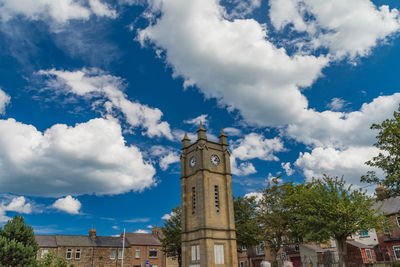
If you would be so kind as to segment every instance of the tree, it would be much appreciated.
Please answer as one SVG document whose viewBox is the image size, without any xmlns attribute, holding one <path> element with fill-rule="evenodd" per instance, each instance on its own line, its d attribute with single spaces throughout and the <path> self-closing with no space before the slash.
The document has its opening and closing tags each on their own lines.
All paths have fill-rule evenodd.
<svg viewBox="0 0 400 267">
<path fill-rule="evenodd" d="M 54 253 L 52 252 L 47 252 L 39 261 L 38 259 L 37 266 L 40 267 L 72 267 L 75 265 L 70 265 L 66 259 L 60 257 L 56 257 Z"/>
<path fill-rule="evenodd" d="M 31 226 L 26 225 L 24 220 L 22 216 L 17 215 L 11 220 L 9 220 L 2 230 L 0 227 L 0 266 L 32 267 L 36 265 L 36 258 L 37 252 L 39 248 L 34 236 L 33 230 Z"/>
<path fill-rule="evenodd" d="M 260 242 L 258 238 L 260 229 L 257 222 L 256 213 L 256 209 L 257 205 L 255 197 L 239 197 L 234 200 L 234 214 L 235 222 L 236 236 L 238 248 L 243 247 L 247 248 L 258 245 Z"/>
<path fill-rule="evenodd" d="M 279 251 L 284 243 L 288 243 L 289 239 L 292 235 L 293 218 L 290 207 L 287 202 L 287 196 L 290 195 L 293 190 L 293 183 L 287 183 L 279 184 L 279 177 L 272 179 L 272 180 L 262 192 L 262 198 L 260 199 L 258 204 L 257 219 L 260 229 L 260 233 L 259 240 L 262 240 L 268 247 L 270 249 L 273 261 L 272 265 L 276 267 L 278 263 L 276 259 Z"/>
<path fill-rule="evenodd" d="M 182 211 L 179 205 L 173 209 L 170 218 L 166 219 L 164 224 L 161 230 L 163 235 L 160 239 L 163 248 L 162 249 L 164 253 L 168 256 L 178 260 L 179 267 L 183 266 L 182 265 L 181 237 L 182 233 L 181 220 L 182 222 Z"/>
<path fill-rule="evenodd" d="M 344 266 L 344 260 L 346 253 L 346 239 L 353 234 L 362 230 L 374 228 L 381 229 L 384 217 L 380 215 L 375 215 L 375 211 L 372 207 L 374 200 L 366 195 L 366 192 L 360 190 L 353 190 L 351 185 L 347 186 L 343 178 L 331 177 L 324 175 L 322 179 L 316 180 L 304 185 L 298 185 L 288 199 L 291 206 L 292 214 L 296 222 L 298 234 L 302 236 L 305 241 L 320 242 L 325 242 L 332 238 L 336 240 L 339 256 L 339 267 Z"/>
<path fill-rule="evenodd" d="M 369 172 L 361 178 L 361 182 L 376 183 L 383 184 L 387 189 L 388 196 L 400 196 L 400 105 L 398 110 L 394 112 L 392 119 L 387 119 L 380 124 L 372 124 L 371 129 L 378 130 L 379 132 L 377 136 L 378 141 L 373 145 L 382 151 L 376 156 L 365 163 L 370 166 L 379 168 L 384 172 L 385 176 L 384 178 L 378 178 L 373 170 Z"/>
</svg>

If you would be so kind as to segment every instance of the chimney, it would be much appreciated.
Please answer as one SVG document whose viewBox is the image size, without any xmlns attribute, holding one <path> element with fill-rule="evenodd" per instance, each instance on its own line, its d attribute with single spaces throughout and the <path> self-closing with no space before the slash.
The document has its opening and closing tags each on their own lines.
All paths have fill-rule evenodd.
<svg viewBox="0 0 400 267">
<path fill-rule="evenodd" d="M 95 228 L 91 228 L 89 231 L 89 237 L 93 240 L 97 239 L 96 238 L 96 229 Z"/>
<path fill-rule="evenodd" d="M 375 189 L 377 198 L 377 200 L 384 200 L 387 196 L 387 194 L 385 186 L 382 184 L 377 184 L 377 188 Z"/>
</svg>

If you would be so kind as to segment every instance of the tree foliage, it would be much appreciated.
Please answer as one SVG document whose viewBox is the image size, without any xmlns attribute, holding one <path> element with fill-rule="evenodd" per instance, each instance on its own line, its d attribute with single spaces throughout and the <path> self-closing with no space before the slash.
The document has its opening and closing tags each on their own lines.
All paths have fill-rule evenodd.
<svg viewBox="0 0 400 267">
<path fill-rule="evenodd" d="M 54 253 L 52 252 L 47 252 L 37 263 L 37 267 L 73 267 L 74 265 L 67 263 L 69 262 L 65 259 L 60 257 L 56 257 Z"/>
<path fill-rule="evenodd" d="M 294 218 L 296 222 L 296 230 L 298 235 L 302 236 L 305 241 L 325 242 L 332 238 L 336 240 L 338 248 L 340 262 L 340 266 L 343 266 L 344 258 L 346 251 L 346 238 L 359 231 L 373 228 L 380 229 L 384 220 L 383 216 L 378 216 L 372 208 L 374 200 L 366 195 L 365 191 L 359 190 L 353 190 L 351 185 L 347 186 L 343 178 L 324 176 L 322 178 L 303 185 L 298 185 L 288 198 Z"/>
<path fill-rule="evenodd" d="M 366 175 L 362 176 L 361 181 L 371 183 L 378 183 L 383 184 L 387 189 L 388 196 L 400 196 L 400 105 L 398 110 L 394 112 L 393 118 L 387 119 L 380 124 L 372 124 L 371 129 L 379 131 L 377 138 L 378 142 L 373 145 L 382 151 L 376 156 L 365 163 L 370 166 L 380 168 L 384 173 L 386 177 L 379 178 L 374 171 L 369 171 Z"/>
<path fill-rule="evenodd" d="M 241 246 L 248 248 L 259 244 L 259 231 L 260 229 L 257 223 L 256 211 L 257 205 L 255 197 L 239 197 L 234 200 L 234 212 L 236 235 L 238 248 L 243 247 Z"/>
<path fill-rule="evenodd" d="M 16 215 L 13 219 L 8 221 L 5 225 L 3 230 L 0 227 L 0 266 L 31 267 L 36 266 L 36 257 L 38 249 L 38 245 L 34 237 L 33 228 L 25 224 L 23 217 Z"/>
<path fill-rule="evenodd" d="M 182 231 L 181 222 L 182 224 L 182 210 L 179 205 L 173 209 L 170 218 L 166 220 L 161 230 L 163 235 L 160 239 L 163 248 L 162 249 L 164 253 L 168 256 L 178 260 L 179 267 L 182 263 L 181 239 Z"/>
<path fill-rule="evenodd" d="M 273 261 L 273 266 L 277 265 L 276 259 L 279 251 L 284 243 L 290 243 L 289 239 L 292 235 L 293 221 L 292 211 L 287 201 L 287 196 L 290 195 L 294 188 L 292 183 L 287 183 L 279 184 L 279 177 L 272 179 L 272 180 L 262 192 L 262 196 L 258 203 L 257 219 L 260 230 L 259 240 L 263 241 L 270 250 Z"/>
</svg>

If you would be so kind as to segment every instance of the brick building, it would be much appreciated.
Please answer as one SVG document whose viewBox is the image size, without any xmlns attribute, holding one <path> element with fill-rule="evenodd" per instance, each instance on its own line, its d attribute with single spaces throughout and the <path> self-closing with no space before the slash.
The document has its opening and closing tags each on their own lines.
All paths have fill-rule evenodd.
<svg viewBox="0 0 400 267">
<path fill-rule="evenodd" d="M 131 258 L 131 265 L 128 266 L 137 267 L 143 267 L 147 266 L 154 267 L 166 267 L 166 258 L 162 250 L 162 246 L 160 242 L 153 234 L 141 233 L 126 233 L 126 238 L 129 244 L 132 253 Z M 145 264 L 148 262 L 148 265 Z"/>
<path fill-rule="evenodd" d="M 396 196 L 398 197 L 393 197 L 379 201 L 373 207 L 378 210 L 386 216 L 387 220 L 387 225 L 386 229 L 382 232 L 378 232 L 378 236 L 379 248 L 377 252 L 377 257 L 378 261 L 400 261 L 400 196 Z"/>
<path fill-rule="evenodd" d="M 57 257 L 61 257 L 67 259 L 69 263 L 77 267 L 121 267 L 122 255 L 124 260 L 123 267 L 130 267 L 132 254 L 131 247 L 125 238 L 125 246 L 123 254 L 121 238 L 119 237 L 103 236 L 96 236 L 96 229 L 90 229 L 88 236 L 82 235 L 35 235 L 35 238 L 40 248 L 39 249 L 37 258 L 39 259 L 49 252 L 53 252 Z"/>
</svg>

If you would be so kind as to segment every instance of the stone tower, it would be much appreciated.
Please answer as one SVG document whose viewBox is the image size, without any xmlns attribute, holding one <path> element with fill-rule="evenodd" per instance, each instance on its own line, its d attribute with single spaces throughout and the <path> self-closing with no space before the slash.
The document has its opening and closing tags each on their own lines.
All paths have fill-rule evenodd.
<svg viewBox="0 0 400 267">
<path fill-rule="evenodd" d="M 182 142 L 181 169 L 182 219 L 182 266 L 185 267 L 234 267 L 238 266 L 237 261 L 236 236 L 235 232 L 233 202 L 230 167 L 230 155 L 228 149 L 227 137 L 221 129 L 218 143 L 207 140 L 206 131 L 200 122 L 200 127 L 197 131 L 197 141 L 192 144 L 186 134 Z"/>
</svg>

